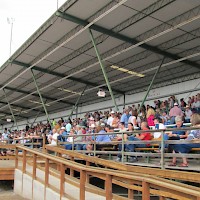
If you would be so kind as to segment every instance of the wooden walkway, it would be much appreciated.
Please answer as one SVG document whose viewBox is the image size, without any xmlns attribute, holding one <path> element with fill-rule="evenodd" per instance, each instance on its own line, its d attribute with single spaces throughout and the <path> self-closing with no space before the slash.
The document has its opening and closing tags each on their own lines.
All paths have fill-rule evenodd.
<svg viewBox="0 0 200 200">
<path fill-rule="evenodd" d="M 0 163 L 0 180 L 14 180 L 14 176 L 15 162 L 14 160 L 1 160 Z"/>
</svg>

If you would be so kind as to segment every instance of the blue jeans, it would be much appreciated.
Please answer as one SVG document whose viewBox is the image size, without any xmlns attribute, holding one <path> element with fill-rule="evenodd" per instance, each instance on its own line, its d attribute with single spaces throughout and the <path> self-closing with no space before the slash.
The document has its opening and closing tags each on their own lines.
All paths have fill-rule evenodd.
<svg viewBox="0 0 200 200">
<path fill-rule="evenodd" d="M 122 149 L 122 144 L 118 144 L 118 151 L 121 151 Z M 121 158 L 123 156 L 120 154 L 118 154 L 117 157 Z M 124 151 L 127 147 L 127 144 L 124 144 Z"/>
<path fill-rule="evenodd" d="M 72 144 L 66 144 L 65 147 L 66 150 L 72 150 Z"/>
<path fill-rule="evenodd" d="M 83 144 L 76 144 L 76 150 L 82 150 L 83 148 Z"/>
<path fill-rule="evenodd" d="M 170 120 L 170 124 L 175 124 L 175 116 L 172 116 Z"/>
<path fill-rule="evenodd" d="M 146 146 L 146 144 L 127 144 L 126 147 L 127 150 L 131 152 L 134 152 L 135 150 L 135 148 L 145 148 Z M 131 136 L 127 138 L 129 139 L 127 140 L 132 141 L 141 141 L 141 140 L 133 136 Z"/>
</svg>

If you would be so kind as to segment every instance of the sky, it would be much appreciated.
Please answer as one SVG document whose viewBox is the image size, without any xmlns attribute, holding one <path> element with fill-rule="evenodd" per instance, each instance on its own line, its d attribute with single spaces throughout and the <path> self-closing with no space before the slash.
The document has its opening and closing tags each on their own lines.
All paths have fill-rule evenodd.
<svg viewBox="0 0 200 200">
<path fill-rule="evenodd" d="M 57 4 L 59 8 L 66 0 L 0 0 L 0 30 L 1 28 L 0 37 L 0 42 L 1 46 L 0 51 L 0 67 L 9 59 L 10 55 L 10 42 L 11 40 L 11 54 L 13 54 L 40 26 L 57 10 Z M 11 39 L 11 19 L 13 19 L 12 40 Z M 10 23 L 9 25 L 8 19 L 10 19 Z"/>
</svg>

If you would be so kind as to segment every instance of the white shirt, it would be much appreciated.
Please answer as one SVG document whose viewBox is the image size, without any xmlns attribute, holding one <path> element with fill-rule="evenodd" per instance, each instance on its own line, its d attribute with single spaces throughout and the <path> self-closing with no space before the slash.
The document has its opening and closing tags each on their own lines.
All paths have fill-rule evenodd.
<svg viewBox="0 0 200 200">
<path fill-rule="evenodd" d="M 189 110 L 186 110 L 185 113 L 185 117 L 186 119 L 190 119 L 192 114 L 192 112 L 189 108 Z"/>
<path fill-rule="evenodd" d="M 60 135 L 58 133 L 54 133 L 52 137 L 51 145 L 56 145 L 57 143 L 57 137 Z"/>
<path fill-rule="evenodd" d="M 200 106 L 200 101 L 196 101 L 198 102 L 193 102 L 192 107 L 193 108 L 199 108 Z"/>
<path fill-rule="evenodd" d="M 162 133 L 160 132 L 154 132 L 154 134 L 153 134 L 155 139 L 156 139 L 160 138 Z M 166 129 L 165 125 L 161 123 L 159 123 L 159 129 Z M 155 130 L 155 127 L 153 127 L 153 130 Z"/>
<path fill-rule="evenodd" d="M 111 116 L 110 116 L 107 121 L 107 125 L 113 126 L 112 125 L 112 123 L 114 118 Z"/>
</svg>

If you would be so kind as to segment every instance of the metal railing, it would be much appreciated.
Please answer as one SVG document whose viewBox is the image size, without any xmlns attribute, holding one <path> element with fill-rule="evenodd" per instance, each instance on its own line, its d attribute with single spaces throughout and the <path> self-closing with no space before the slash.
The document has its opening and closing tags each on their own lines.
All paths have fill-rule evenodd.
<svg viewBox="0 0 200 200">
<path fill-rule="evenodd" d="M 45 153 L 32 149 L 22 146 L 16 145 L 16 154 L 15 167 L 20 170 L 24 173 L 32 177 L 33 180 L 36 180 L 44 184 L 45 188 L 50 188 L 60 193 L 60 200 L 66 193 L 65 183 L 70 181 L 70 177 L 65 174 L 65 171 L 67 168 L 73 171 L 76 171 L 80 173 L 80 180 L 78 177 L 76 184 L 74 183 L 79 191 L 79 200 L 86 200 L 86 191 L 88 191 L 100 195 L 105 196 L 107 200 L 116 199 L 134 199 L 134 191 L 142 191 L 142 200 L 149 200 L 151 195 L 155 195 L 160 197 L 160 199 L 170 198 L 183 200 L 187 200 L 191 199 L 198 200 L 200 196 L 199 188 L 160 178 L 152 176 L 130 172 L 118 171 L 110 169 L 100 168 L 90 166 L 90 163 L 87 163 L 87 166 L 82 165 L 73 161 L 68 160 Z M 105 186 L 103 190 L 98 189 L 100 188 L 95 187 L 89 183 L 89 178 L 90 176 L 99 178 L 105 182 Z M 127 197 L 123 197 L 119 195 L 113 193 L 112 187 L 114 184 L 128 189 Z M 60 179 L 60 184 L 57 184 L 57 189 L 50 180 L 50 174 Z M 44 168 L 40 168 L 37 164 L 37 159 L 42 157 L 45 162 Z M 57 163 L 57 170 L 53 169 L 50 165 L 50 162 Z M 37 169 L 44 170 L 44 177 L 39 176 Z M 23 156 L 22 160 L 19 159 L 18 154 L 19 150 L 23 152 Z M 32 155 L 32 162 L 28 162 L 27 155 Z M 30 168 L 27 166 L 29 165 L 33 166 Z M 21 162 L 22 166 L 18 164 Z M 30 169 L 32 170 L 30 173 Z"/>
<path fill-rule="evenodd" d="M 164 134 L 174 131 L 187 131 L 199 129 L 200 128 L 188 127 L 183 127 L 185 128 L 171 129 L 173 128 L 166 129 L 142 131 L 143 130 L 135 130 L 131 132 L 127 131 L 123 132 L 101 133 L 86 134 L 76 135 L 70 135 L 66 136 L 66 138 L 70 137 L 74 137 L 73 138 L 72 142 L 63 142 L 57 141 L 57 146 L 71 144 L 72 146 L 72 151 L 76 150 L 76 145 L 84 145 L 91 144 L 93 145 L 93 149 L 92 151 L 82 150 L 78 150 L 78 152 L 87 153 L 93 153 L 94 156 L 99 155 L 106 155 L 104 154 L 111 155 L 116 155 L 120 154 L 122 158 L 120 162 L 124 162 L 125 158 L 125 157 L 130 156 L 155 157 L 160 157 L 160 165 L 161 169 L 165 169 L 165 159 L 168 158 L 175 157 L 180 158 L 184 157 L 189 158 L 195 158 L 199 159 L 200 158 L 200 154 L 192 154 L 194 153 L 182 154 L 166 153 L 167 148 L 165 148 L 166 145 L 173 144 L 179 144 L 196 143 L 200 143 L 200 139 L 198 140 L 164 140 Z M 161 136 L 160 140 L 148 140 L 132 141 L 126 140 L 125 142 L 124 135 L 125 134 L 135 136 L 137 133 L 140 134 L 145 132 L 153 133 L 156 132 L 160 132 Z M 122 139 L 119 141 L 113 140 L 109 142 L 96 142 L 96 138 L 98 135 L 102 135 L 104 134 L 108 135 L 112 138 L 114 138 L 113 136 L 117 134 L 120 135 Z M 147 146 L 143 148 L 138 148 L 136 147 L 136 151 L 134 152 L 126 152 L 124 146 L 129 144 L 146 144 Z M 97 145 L 105 145 L 105 149 L 108 145 L 117 147 L 111 150 L 103 151 L 97 150 Z M 75 141 L 76 136 L 80 137 L 85 138 L 93 136 L 93 140 L 91 141 Z M 118 152 L 117 148 L 118 144 L 122 146 L 122 150 Z M 156 149 L 160 149 L 160 153 L 152 152 L 154 153 L 150 152 Z M 197 151 L 199 150 L 200 152 L 200 148 L 198 148 L 193 149 Z M 143 149 L 148 152 L 139 152 Z"/>
</svg>

